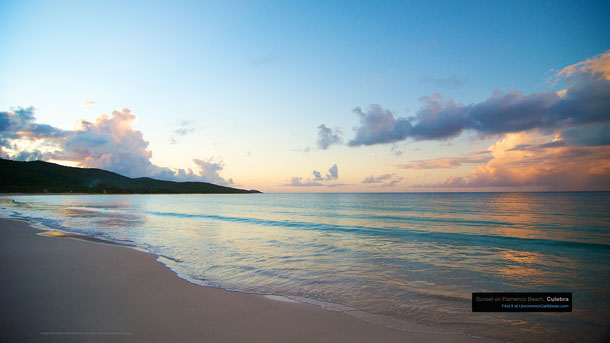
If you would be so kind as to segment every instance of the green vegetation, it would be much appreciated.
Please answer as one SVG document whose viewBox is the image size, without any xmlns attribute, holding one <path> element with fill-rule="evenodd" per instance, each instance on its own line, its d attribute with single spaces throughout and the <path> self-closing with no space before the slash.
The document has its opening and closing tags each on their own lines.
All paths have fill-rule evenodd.
<svg viewBox="0 0 610 343">
<path fill-rule="evenodd" d="M 158 180 L 145 177 L 141 178 L 129 178 L 109 171 L 98 169 L 68 167 L 42 161 L 24 162 L 0 159 L 0 193 L 96 193 L 129 194 L 137 193 L 148 194 L 161 194 L 165 193 L 174 194 L 227 193 L 260 193 L 256 191 L 251 191 L 221 186 L 203 182 L 175 182 Z"/>
</svg>

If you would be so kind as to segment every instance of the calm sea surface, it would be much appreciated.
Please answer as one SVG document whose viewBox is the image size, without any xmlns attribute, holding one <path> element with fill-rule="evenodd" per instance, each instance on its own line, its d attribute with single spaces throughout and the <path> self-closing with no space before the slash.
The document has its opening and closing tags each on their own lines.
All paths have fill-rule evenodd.
<svg viewBox="0 0 610 343">
<path fill-rule="evenodd" d="M 159 260 L 187 280 L 198 284 L 240 291 L 279 295 L 351 314 L 382 325 L 416 331 L 457 332 L 515 342 L 608 341 L 610 330 L 610 192 L 582 193 L 421 193 L 399 194 L 256 194 L 234 195 L 128 195 L 6 196 L 0 198 L 0 211 L 5 216 L 26 219 L 44 226 L 143 248 L 160 256 Z M 471 293 L 486 291 L 573 291 L 573 313 L 471 313 Z"/>
</svg>

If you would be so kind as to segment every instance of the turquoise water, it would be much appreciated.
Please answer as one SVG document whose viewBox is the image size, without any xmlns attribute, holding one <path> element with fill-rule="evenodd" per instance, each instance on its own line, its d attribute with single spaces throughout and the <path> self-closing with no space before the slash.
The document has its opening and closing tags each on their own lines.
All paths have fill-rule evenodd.
<svg viewBox="0 0 610 343">
<path fill-rule="evenodd" d="M 7 196 L 0 199 L 3 215 L 29 220 L 45 226 L 147 249 L 181 277 L 198 284 L 240 291 L 280 295 L 358 316 L 383 325 L 418 331 L 455 332 L 515 342 L 607 341 L 610 336 L 610 192 L 585 192 L 581 193 L 420 193 L 398 194 L 257 194 L 235 195 L 125 195 Z M 485 291 L 573 291 L 573 313 L 471 313 L 471 293 Z"/>
</svg>

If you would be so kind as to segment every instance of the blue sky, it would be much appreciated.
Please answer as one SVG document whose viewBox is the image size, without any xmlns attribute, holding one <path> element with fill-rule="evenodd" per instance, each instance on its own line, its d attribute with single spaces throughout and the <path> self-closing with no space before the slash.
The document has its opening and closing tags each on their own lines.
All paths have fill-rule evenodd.
<svg viewBox="0 0 610 343">
<path fill-rule="evenodd" d="M 396 165 L 433 158 L 461 156 L 478 149 L 482 150 L 506 137 L 499 135 L 473 139 L 468 132 L 446 139 L 417 142 L 406 138 L 394 143 L 352 148 L 339 143 L 325 150 L 315 148 L 319 124 L 341 131 L 344 143 L 351 140 L 359 123 L 352 109 L 377 104 L 397 117 L 413 117 L 421 106 L 418 98 L 437 93 L 466 105 L 485 101 L 497 89 L 505 91 L 516 89 L 526 94 L 561 90 L 565 85 L 546 82 L 561 69 L 610 50 L 609 2 L 544 1 L 337 2 L 226 2 L 0 1 L 0 112 L 33 105 L 36 121 L 66 130 L 77 130 L 80 118 L 93 121 L 102 114 L 127 107 L 136 117 L 131 127 L 144 135 L 155 166 L 197 170 L 193 158 L 222 166 L 214 174 L 240 185 L 270 191 L 379 191 L 360 182 L 367 176 L 392 174 L 403 179 L 390 190 L 411 190 L 414 185 L 435 184 L 453 175 L 467 175 L 476 165 L 419 171 L 396 169 Z M 312 170 L 325 171 L 337 163 L 340 177 L 332 181 L 343 186 L 284 187 L 293 177 L 312 178 Z M 112 164 L 96 166 L 112 169 Z"/>
</svg>

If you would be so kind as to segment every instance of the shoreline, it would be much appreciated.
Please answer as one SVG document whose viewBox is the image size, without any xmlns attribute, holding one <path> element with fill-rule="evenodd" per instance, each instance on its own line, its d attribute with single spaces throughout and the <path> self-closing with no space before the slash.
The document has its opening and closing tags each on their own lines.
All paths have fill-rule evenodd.
<svg viewBox="0 0 610 343">
<path fill-rule="evenodd" d="M 471 191 L 408 191 L 386 192 L 334 192 L 330 193 L 318 192 L 259 192 L 237 193 L 75 193 L 68 192 L 66 193 L 54 193 L 50 192 L 44 193 L 0 193 L 0 197 L 9 196 L 47 196 L 82 195 L 200 195 L 217 194 L 221 195 L 242 194 L 335 194 L 339 195 L 352 194 L 479 194 L 511 194 L 530 193 L 534 194 L 563 193 L 610 193 L 610 190 L 569 190 L 547 191 L 508 191 L 504 190 L 490 191 Z"/>
<path fill-rule="evenodd" d="M 383 327 L 360 318 L 282 297 L 238 292 L 197 285 L 181 278 L 159 261 L 157 255 L 127 246 L 92 241 L 78 237 L 51 237 L 40 235 L 42 231 L 21 220 L 0 218 L 0 266 L 3 277 L 0 290 L 4 295 L 0 301 L 2 312 L 0 340 L 15 341 L 38 341 L 93 340 L 97 337 L 114 341 L 188 341 L 199 340 L 221 342 L 247 341 L 360 342 L 495 342 L 489 339 L 472 337 L 462 334 L 440 334 L 405 331 Z"/>
</svg>

